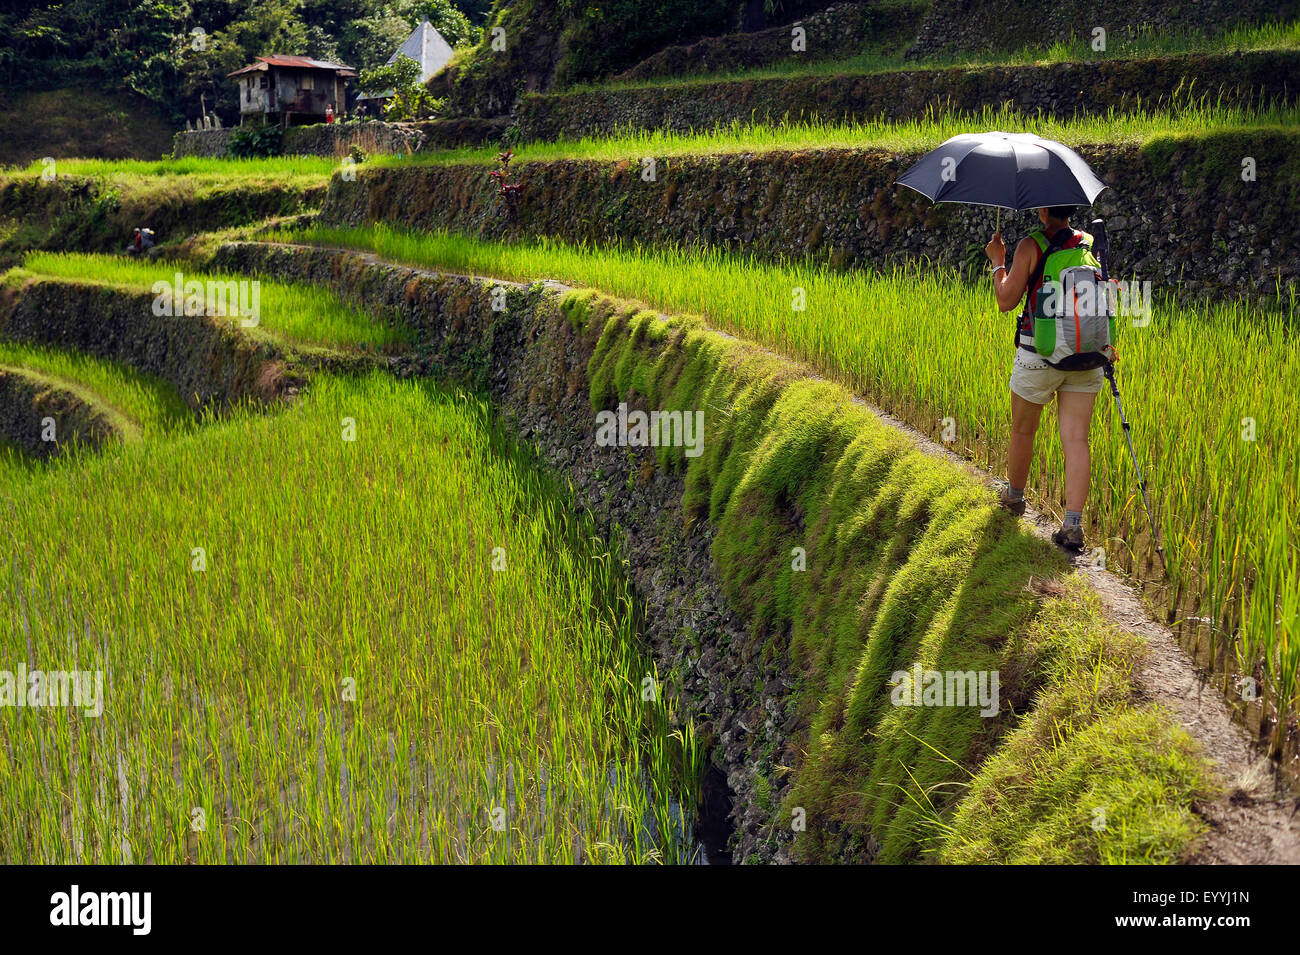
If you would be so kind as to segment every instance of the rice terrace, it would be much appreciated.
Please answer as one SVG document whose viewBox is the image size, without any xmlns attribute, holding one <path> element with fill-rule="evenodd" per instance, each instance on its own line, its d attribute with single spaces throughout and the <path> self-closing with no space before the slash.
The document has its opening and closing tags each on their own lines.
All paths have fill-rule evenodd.
<svg viewBox="0 0 1300 955">
<path fill-rule="evenodd" d="M 0 643 L 0 862 L 58 872 L 36 922 L 151 930 L 141 909 L 109 910 L 114 867 L 435 863 L 908 865 L 910 873 L 968 864 L 1247 866 L 1300 864 L 1300 159 L 1300 6 L 1283 0 L 1006 5 L 976 0 L 254 0 L 245 4 L 18 0 L 0 15 Z M 1232 868 L 1214 884 L 1149 876 L 1089 912 L 1109 925 L 1136 912 L 1191 920 L 1254 911 Z"/>
</svg>

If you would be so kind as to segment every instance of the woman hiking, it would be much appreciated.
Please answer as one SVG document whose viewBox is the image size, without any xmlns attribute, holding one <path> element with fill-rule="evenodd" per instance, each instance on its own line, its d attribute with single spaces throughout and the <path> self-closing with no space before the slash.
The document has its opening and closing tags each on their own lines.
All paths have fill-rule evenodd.
<svg viewBox="0 0 1300 955">
<path fill-rule="evenodd" d="M 998 310 L 1008 312 L 1025 302 L 1017 323 L 1015 356 L 1010 377 L 1012 428 L 1007 461 L 1007 482 L 999 489 L 999 503 L 1017 517 L 1025 511 L 1024 491 L 1030 469 L 1034 440 L 1043 407 L 1056 397 L 1061 440 L 1066 460 L 1065 471 L 1066 514 L 1062 526 L 1053 535 L 1054 543 L 1076 552 L 1083 549 L 1082 514 L 1089 490 L 1090 474 L 1089 430 L 1096 396 L 1102 387 L 1103 369 L 1064 371 L 1052 367 L 1035 351 L 1033 329 L 1034 297 L 1042 284 L 1042 265 L 1049 251 L 1092 243 L 1092 236 L 1071 227 L 1068 218 L 1076 211 L 1074 206 L 1041 207 L 1038 212 L 1043 228 L 1018 242 L 1010 270 L 1005 265 L 1006 250 L 1000 232 L 995 232 L 985 249 L 989 259 Z"/>
</svg>

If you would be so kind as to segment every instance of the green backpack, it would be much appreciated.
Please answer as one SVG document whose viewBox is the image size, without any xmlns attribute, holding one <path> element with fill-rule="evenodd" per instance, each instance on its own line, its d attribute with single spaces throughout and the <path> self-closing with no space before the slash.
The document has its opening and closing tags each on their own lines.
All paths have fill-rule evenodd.
<svg viewBox="0 0 1300 955">
<path fill-rule="evenodd" d="M 1031 235 L 1044 253 L 1029 283 L 1029 292 L 1020 328 L 1021 338 L 1031 337 L 1034 350 L 1050 365 L 1061 370 L 1083 370 L 1100 367 L 1110 359 L 1110 348 L 1117 335 L 1117 282 L 1102 279 L 1101 264 L 1093 253 L 1093 235 L 1079 230 L 1061 229 L 1050 241 L 1041 230 Z"/>
</svg>

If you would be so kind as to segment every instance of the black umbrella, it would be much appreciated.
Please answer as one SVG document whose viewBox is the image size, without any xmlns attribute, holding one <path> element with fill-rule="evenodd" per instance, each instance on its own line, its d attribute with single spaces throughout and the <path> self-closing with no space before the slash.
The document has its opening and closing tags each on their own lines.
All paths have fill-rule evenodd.
<svg viewBox="0 0 1300 955">
<path fill-rule="evenodd" d="M 925 155 L 896 181 L 934 201 L 993 206 L 1000 209 L 1021 210 L 1049 206 L 1089 206 L 1106 185 L 1099 180 L 1082 157 L 1061 143 L 1033 135 L 995 132 L 956 135 Z"/>
</svg>

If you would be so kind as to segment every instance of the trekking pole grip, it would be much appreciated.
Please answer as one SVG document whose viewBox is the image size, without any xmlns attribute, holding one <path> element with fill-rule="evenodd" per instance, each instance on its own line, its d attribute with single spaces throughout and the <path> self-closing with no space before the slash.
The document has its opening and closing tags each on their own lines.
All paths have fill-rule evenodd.
<svg viewBox="0 0 1300 955">
<path fill-rule="evenodd" d="M 1094 251 L 1101 266 L 1102 279 L 1107 281 L 1110 277 L 1110 266 L 1109 243 L 1104 221 L 1096 217 L 1090 224 L 1090 229 L 1093 235 Z"/>
</svg>

